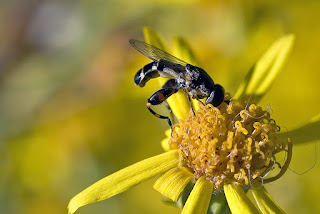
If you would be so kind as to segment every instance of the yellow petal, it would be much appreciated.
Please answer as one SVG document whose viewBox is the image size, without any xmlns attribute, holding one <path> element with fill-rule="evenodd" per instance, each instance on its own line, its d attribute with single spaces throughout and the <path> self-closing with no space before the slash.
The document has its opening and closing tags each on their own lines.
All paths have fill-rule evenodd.
<svg viewBox="0 0 320 214">
<path fill-rule="evenodd" d="M 161 147 L 162 147 L 164 151 L 170 151 L 170 148 L 168 143 L 169 139 L 170 138 L 166 138 L 162 140 L 161 143 Z"/>
<path fill-rule="evenodd" d="M 173 43 L 173 55 L 186 62 L 193 65 L 198 66 L 198 63 L 190 45 L 184 38 L 180 37 L 175 37 Z"/>
<path fill-rule="evenodd" d="M 170 148 L 168 142 L 171 136 L 171 129 L 167 129 L 165 132 L 166 138 L 165 138 L 161 141 L 161 145 L 165 152 L 166 151 L 170 151 Z"/>
<path fill-rule="evenodd" d="M 190 110 L 190 104 L 186 96 L 185 92 L 184 92 L 180 90 L 177 93 L 171 96 L 167 99 L 167 101 L 174 115 L 179 119 L 186 119 L 186 117 Z"/>
<path fill-rule="evenodd" d="M 320 114 L 311 119 L 308 123 L 290 131 L 286 132 L 282 132 L 277 135 L 280 137 L 285 143 L 289 137 L 290 141 L 294 144 L 299 144 L 317 141 L 318 140 L 320 139 L 320 131 L 319 133 L 320 127 Z"/>
<path fill-rule="evenodd" d="M 212 182 L 208 181 L 203 177 L 199 178 L 196 183 L 187 200 L 186 204 L 185 204 L 181 213 L 184 214 L 206 214 L 207 212 L 212 193 L 213 189 L 213 185 Z"/>
<path fill-rule="evenodd" d="M 152 45 L 166 52 L 167 52 L 167 50 L 159 34 L 155 31 L 150 28 L 146 27 L 143 28 L 143 32 L 145 39 L 145 40 L 147 43 Z"/>
<path fill-rule="evenodd" d="M 285 212 L 279 207 L 277 205 L 272 199 L 264 187 L 263 185 L 261 188 L 257 189 L 253 189 L 251 190 L 255 200 L 258 206 L 262 213 L 273 214 L 284 214 Z"/>
<path fill-rule="evenodd" d="M 125 168 L 106 177 L 100 180 L 87 188 L 71 199 L 68 208 L 70 214 L 74 213 L 78 208 L 88 204 L 104 200 L 125 191 L 134 186 L 157 175 L 165 172 L 172 168 L 177 166 L 179 161 L 178 154 L 178 150 L 173 150 L 144 160 Z"/>
<path fill-rule="evenodd" d="M 180 90 L 178 92 L 167 99 L 167 101 L 174 115 L 179 119 L 185 119 L 188 112 L 189 112 L 190 106 L 190 105 L 186 96 L 184 92 Z M 169 53 L 166 49 L 159 35 L 153 30 L 147 27 L 146 26 L 143 30 L 146 42 Z M 158 79 L 159 84 L 161 88 L 169 79 L 161 77 L 156 78 Z"/>
<path fill-rule="evenodd" d="M 267 91 L 270 87 L 275 78 L 281 69 L 287 58 L 290 52 L 293 45 L 295 36 L 292 34 L 284 36 L 276 41 L 257 62 L 253 68 L 248 73 L 235 94 L 235 98 L 237 99 L 240 97 L 249 95 L 253 94 L 257 101 L 262 98 L 262 97 Z"/>
<path fill-rule="evenodd" d="M 155 183 L 153 187 L 163 195 L 168 198 L 174 201 L 178 200 L 185 187 L 194 176 L 188 170 L 179 168 L 178 167 L 172 169 L 168 171 L 159 178 Z"/>
<path fill-rule="evenodd" d="M 224 189 L 227 201 L 230 209 L 233 214 L 255 214 L 260 213 L 258 210 L 246 195 L 245 193 L 239 185 L 231 184 L 224 184 Z"/>
</svg>

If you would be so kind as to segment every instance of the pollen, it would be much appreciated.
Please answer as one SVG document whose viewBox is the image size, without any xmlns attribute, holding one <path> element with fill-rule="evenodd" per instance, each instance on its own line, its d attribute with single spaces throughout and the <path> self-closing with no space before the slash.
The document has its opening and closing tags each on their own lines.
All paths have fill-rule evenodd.
<svg viewBox="0 0 320 214">
<path fill-rule="evenodd" d="M 286 150 L 286 143 L 280 143 L 277 137 L 277 133 L 281 130 L 274 120 L 270 118 L 270 109 L 264 110 L 259 106 L 247 100 L 249 99 L 235 100 L 231 99 L 228 103 L 224 102 L 218 107 L 214 107 L 210 104 L 206 105 L 202 105 L 196 113 L 190 112 L 185 120 L 180 120 L 174 127 L 169 143 L 170 149 L 178 149 L 180 166 L 189 168 L 194 174 L 197 179 L 205 175 L 206 180 L 212 181 L 216 190 L 220 190 L 224 183 L 236 184 L 241 186 L 251 184 L 252 180 L 266 176 L 273 168 L 275 164 L 279 165 L 276 159 L 276 154 Z"/>
</svg>

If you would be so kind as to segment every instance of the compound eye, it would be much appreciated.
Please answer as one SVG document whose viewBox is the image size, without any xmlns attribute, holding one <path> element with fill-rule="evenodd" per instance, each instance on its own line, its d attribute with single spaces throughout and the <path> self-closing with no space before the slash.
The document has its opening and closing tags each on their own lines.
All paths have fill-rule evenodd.
<svg viewBox="0 0 320 214">
<path fill-rule="evenodd" d="M 213 91 L 212 91 L 210 95 L 206 101 L 206 104 L 211 104 L 215 107 L 219 106 L 224 100 L 224 96 L 225 92 L 223 87 L 221 85 L 217 84 L 216 84 Z"/>
</svg>

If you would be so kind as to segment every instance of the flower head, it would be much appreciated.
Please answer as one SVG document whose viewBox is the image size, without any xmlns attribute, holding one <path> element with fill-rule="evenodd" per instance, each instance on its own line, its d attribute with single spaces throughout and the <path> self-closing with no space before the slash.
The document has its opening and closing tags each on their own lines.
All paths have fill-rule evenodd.
<svg viewBox="0 0 320 214">
<path fill-rule="evenodd" d="M 203 176 L 208 180 L 212 182 L 215 190 L 220 190 L 224 183 L 230 183 L 242 186 L 249 185 L 250 181 L 267 174 L 274 166 L 276 162 L 276 154 L 285 150 L 287 144 L 279 142 L 277 135 L 279 129 L 274 120 L 270 118 L 270 113 L 264 110 L 259 106 L 252 104 L 246 99 L 239 101 L 231 99 L 228 103 L 222 103 L 217 109 L 211 105 L 201 105 L 200 109 L 194 115 L 191 111 L 185 120 L 181 120 L 175 127 L 169 142 L 170 150 L 178 149 L 180 160 L 180 166 L 185 166 L 191 170 L 195 175 L 196 180 Z"/>
<path fill-rule="evenodd" d="M 269 88 L 284 62 L 293 43 L 294 35 L 289 35 L 283 37 L 273 44 L 269 50 L 262 57 L 248 74 L 234 97 L 227 95 L 224 102 L 217 108 L 210 105 L 205 105 L 198 101 L 191 100 L 195 113 L 190 110 L 190 104 L 185 94 L 181 91 L 170 97 L 167 101 L 173 112 L 180 121 L 174 126 L 172 134 L 170 130 L 166 131 L 167 138 L 160 142 L 166 152 L 139 162 L 112 174 L 92 185 L 74 197 L 70 202 L 68 208 L 70 213 L 74 213 L 79 207 L 109 198 L 155 176 L 160 176 L 153 187 L 169 200 L 182 208 L 182 213 L 208 213 L 224 213 L 230 209 L 232 213 L 284 213 L 274 202 L 262 184 L 278 179 L 288 167 L 290 161 L 292 145 L 286 134 L 281 135 L 279 127 L 271 117 L 269 109 L 264 110 L 257 103 Z M 187 43 L 182 39 L 176 39 L 175 44 L 176 56 L 188 62 L 196 64 L 194 57 Z M 146 27 L 144 31 L 147 42 L 164 50 L 166 50 L 158 34 Z M 282 166 L 275 157 L 278 152 L 287 152 L 287 160 L 283 164 L 279 174 L 271 178 L 265 178 L 276 165 Z M 259 208 L 259 211 L 246 195 L 243 189 L 250 189 Z M 161 87 L 166 79 L 158 78 Z M 250 188 L 256 183 L 261 185 L 257 188 Z M 319 119 L 314 123 L 319 126 Z"/>
</svg>

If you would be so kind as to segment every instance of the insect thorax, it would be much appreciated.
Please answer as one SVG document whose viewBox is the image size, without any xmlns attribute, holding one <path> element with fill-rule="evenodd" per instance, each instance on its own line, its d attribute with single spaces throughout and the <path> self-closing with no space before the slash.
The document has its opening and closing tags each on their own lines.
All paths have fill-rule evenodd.
<svg viewBox="0 0 320 214">
<path fill-rule="evenodd" d="M 214 83 L 210 77 L 208 78 L 202 74 L 203 73 L 198 70 L 193 70 L 192 72 L 188 71 L 186 71 L 185 76 L 185 82 L 188 92 L 193 98 L 200 99 L 204 98 L 209 96 L 213 89 L 214 85 Z"/>
</svg>

